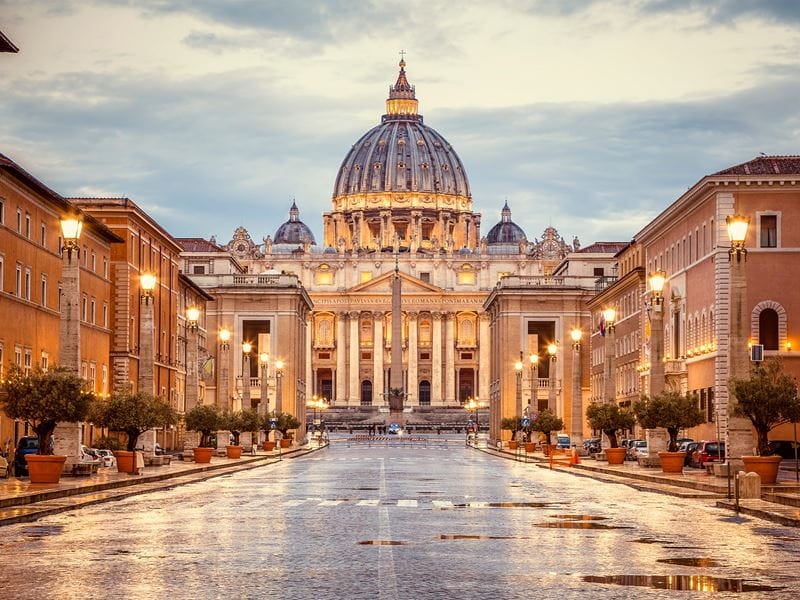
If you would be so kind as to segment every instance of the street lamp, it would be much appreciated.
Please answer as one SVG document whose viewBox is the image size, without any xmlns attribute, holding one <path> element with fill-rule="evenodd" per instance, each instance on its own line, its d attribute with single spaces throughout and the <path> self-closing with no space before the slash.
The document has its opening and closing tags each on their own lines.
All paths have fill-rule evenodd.
<svg viewBox="0 0 800 600">
<path fill-rule="evenodd" d="M 650 351 L 650 369 L 649 394 L 651 398 L 661 394 L 664 390 L 665 385 L 664 344 L 664 337 L 663 333 L 664 327 L 663 292 L 666 281 L 666 273 L 659 269 L 649 274 L 648 281 L 650 289 L 650 308 L 649 312 L 651 320 Z M 648 429 L 645 433 L 647 441 L 648 454 L 653 455 L 666 447 L 666 437 L 664 429 Z"/>
<path fill-rule="evenodd" d="M 548 383 L 548 409 L 552 412 L 556 413 L 556 370 L 555 366 L 557 355 L 558 345 L 554 342 L 550 342 L 547 347 L 547 352 L 549 356 Z"/>
<path fill-rule="evenodd" d="M 602 312 L 605 331 L 604 330 L 605 340 L 604 348 L 605 356 L 605 368 L 604 397 L 605 402 L 615 402 L 616 396 L 614 374 L 614 355 L 615 349 L 614 344 L 615 332 L 616 310 L 612 307 L 606 307 Z"/>
<path fill-rule="evenodd" d="M 243 362 L 242 371 L 242 409 L 249 409 L 251 404 L 251 398 L 250 363 L 250 355 L 252 348 L 252 344 L 246 341 L 242 343 Z"/>
<path fill-rule="evenodd" d="M 200 315 L 200 311 L 198 307 L 193 306 L 186 309 L 186 317 L 188 322 L 188 326 L 191 331 L 196 331 L 198 327 L 198 323 Z"/>
<path fill-rule="evenodd" d="M 80 374 L 80 289 L 79 240 L 82 230 L 82 221 L 75 217 L 69 217 L 60 220 L 63 241 L 62 254 L 66 251 L 62 266 L 62 304 L 60 324 L 59 355 L 59 363 L 76 374 Z M 76 256 L 73 261 L 72 251 L 76 251 Z"/>
<path fill-rule="evenodd" d="M 197 333 L 200 314 L 199 308 L 193 306 L 187 308 L 186 313 L 187 325 L 186 366 L 186 378 L 184 390 L 185 394 L 185 403 L 184 410 L 188 411 L 196 406 L 198 397 L 198 375 L 197 371 L 198 363 L 198 344 Z"/>
<path fill-rule="evenodd" d="M 265 352 L 261 352 L 259 355 L 261 370 L 261 376 L 260 385 L 261 383 L 259 410 L 260 414 L 269 414 L 268 401 L 268 376 L 269 354 Z"/>
<path fill-rule="evenodd" d="M 582 439 L 583 426 L 582 415 L 581 366 L 581 342 L 583 334 L 582 329 L 575 327 L 570 332 L 570 336 L 572 340 L 573 354 L 572 377 L 572 388 L 571 392 L 572 398 L 571 421 L 570 433 L 572 444 L 580 446 Z"/>
<path fill-rule="evenodd" d="M 226 327 L 221 327 L 217 333 L 218 342 L 219 362 L 220 366 L 219 373 L 219 383 L 217 397 L 217 405 L 224 411 L 229 410 L 231 394 L 229 387 L 229 360 L 228 352 L 230 349 L 231 331 Z"/>
<path fill-rule="evenodd" d="M 276 410 L 278 413 L 282 412 L 282 382 L 283 376 L 284 362 L 280 359 L 275 361 L 275 365 L 276 373 L 275 371 L 276 383 Z"/>
<path fill-rule="evenodd" d="M 324 410 L 328 408 L 327 399 L 321 396 L 314 394 L 311 400 L 307 402 L 307 406 L 313 409 L 313 419 L 312 424 L 316 426 L 318 425 L 317 418 L 317 412 L 318 408 L 320 411 Z"/>
<path fill-rule="evenodd" d="M 468 414 L 473 411 L 475 412 L 475 440 L 477 445 L 478 436 L 480 429 L 479 418 L 479 414 L 480 402 L 475 398 L 469 397 L 466 402 L 464 406 L 465 410 L 467 410 Z M 469 436 L 466 437 L 469 439 Z"/>
<path fill-rule="evenodd" d="M 230 330 L 226 328 L 221 328 L 218 334 L 218 337 L 220 342 L 220 346 L 222 350 L 229 350 L 229 343 L 231 338 L 231 334 Z"/>
<path fill-rule="evenodd" d="M 157 278 L 153 273 L 145 272 L 139 276 L 141 301 L 140 318 L 139 369 L 138 383 L 140 391 L 145 391 L 151 394 L 155 393 L 154 368 L 154 333 L 155 327 L 154 320 L 153 291 L 157 283 Z"/>
<path fill-rule="evenodd" d="M 749 319 L 746 315 L 746 283 L 745 264 L 747 251 L 745 245 L 750 218 L 738 214 L 726 217 L 727 229 L 731 244 L 729 252 L 730 272 L 730 327 L 728 355 L 729 366 L 728 378 L 743 378 L 747 376 L 749 366 L 746 352 L 748 339 Z M 726 462 L 730 473 L 730 458 L 739 460 L 741 456 L 749 452 L 752 442 L 751 428 L 748 420 L 741 417 L 732 417 L 731 412 L 732 402 L 729 395 L 724 408 L 727 414 L 726 449 Z"/>
<path fill-rule="evenodd" d="M 531 398 L 530 403 L 533 411 L 538 411 L 538 366 L 539 356 L 536 352 L 529 355 L 531 387 Z"/>
<path fill-rule="evenodd" d="M 519 358 L 515 363 L 514 366 L 516 373 L 516 411 L 515 416 L 522 416 L 522 385 L 523 353 L 521 350 Z"/>
</svg>

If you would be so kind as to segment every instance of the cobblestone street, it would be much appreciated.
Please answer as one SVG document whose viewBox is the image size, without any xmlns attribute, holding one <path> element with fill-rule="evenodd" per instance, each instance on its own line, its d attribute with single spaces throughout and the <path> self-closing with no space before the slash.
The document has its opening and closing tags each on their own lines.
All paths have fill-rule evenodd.
<svg viewBox="0 0 800 600">
<path fill-rule="evenodd" d="M 720 596 L 795 598 L 800 532 L 716 509 L 710 500 L 672 498 L 494 457 L 456 443 L 414 447 L 349 447 L 339 438 L 329 448 L 311 455 L 207 481 L 48 517 L 35 523 L 2 528 L 4 567 L 0 572 L 2 598 L 267 598 L 562 598 L 701 597 L 703 591 L 721 590 Z"/>
</svg>

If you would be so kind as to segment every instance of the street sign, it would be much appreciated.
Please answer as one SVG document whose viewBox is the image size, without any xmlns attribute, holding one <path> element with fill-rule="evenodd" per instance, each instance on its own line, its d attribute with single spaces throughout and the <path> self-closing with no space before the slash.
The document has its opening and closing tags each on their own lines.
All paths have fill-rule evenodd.
<svg viewBox="0 0 800 600">
<path fill-rule="evenodd" d="M 274 430 L 275 429 L 277 428 L 277 424 L 278 420 L 275 418 L 271 418 L 270 421 L 270 428 Z"/>
<path fill-rule="evenodd" d="M 525 417 L 521 419 L 521 423 L 523 427 L 528 427 L 530 424 L 530 419 L 526 417 Z"/>
</svg>

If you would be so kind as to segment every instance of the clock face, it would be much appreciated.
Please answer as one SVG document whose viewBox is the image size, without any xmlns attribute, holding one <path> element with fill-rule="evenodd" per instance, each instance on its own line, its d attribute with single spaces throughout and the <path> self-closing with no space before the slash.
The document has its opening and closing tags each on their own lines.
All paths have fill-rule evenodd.
<svg viewBox="0 0 800 600">
<path fill-rule="evenodd" d="M 240 253 L 242 253 L 246 252 L 246 245 L 243 243 L 239 243 L 236 247 L 236 251 Z"/>
</svg>

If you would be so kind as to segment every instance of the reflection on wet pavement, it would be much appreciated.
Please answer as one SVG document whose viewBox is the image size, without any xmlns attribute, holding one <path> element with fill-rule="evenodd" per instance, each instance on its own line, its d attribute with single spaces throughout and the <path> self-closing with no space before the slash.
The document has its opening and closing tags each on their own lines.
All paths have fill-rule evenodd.
<svg viewBox="0 0 800 600">
<path fill-rule="evenodd" d="M 723 591 L 736 592 L 775 591 L 783 588 L 771 586 L 752 584 L 740 579 L 729 579 L 705 576 L 675 575 L 662 576 L 658 575 L 616 575 L 612 576 L 584 576 L 582 580 L 592 583 L 602 583 L 629 586 L 648 587 L 656 589 L 709 592 L 718 592 Z"/>
<path fill-rule="evenodd" d="M 661 563 L 703 568 L 720 567 L 721 563 L 713 559 L 707 558 L 679 557 L 681 558 L 674 558 L 658 559 L 657 562 Z"/>
</svg>

